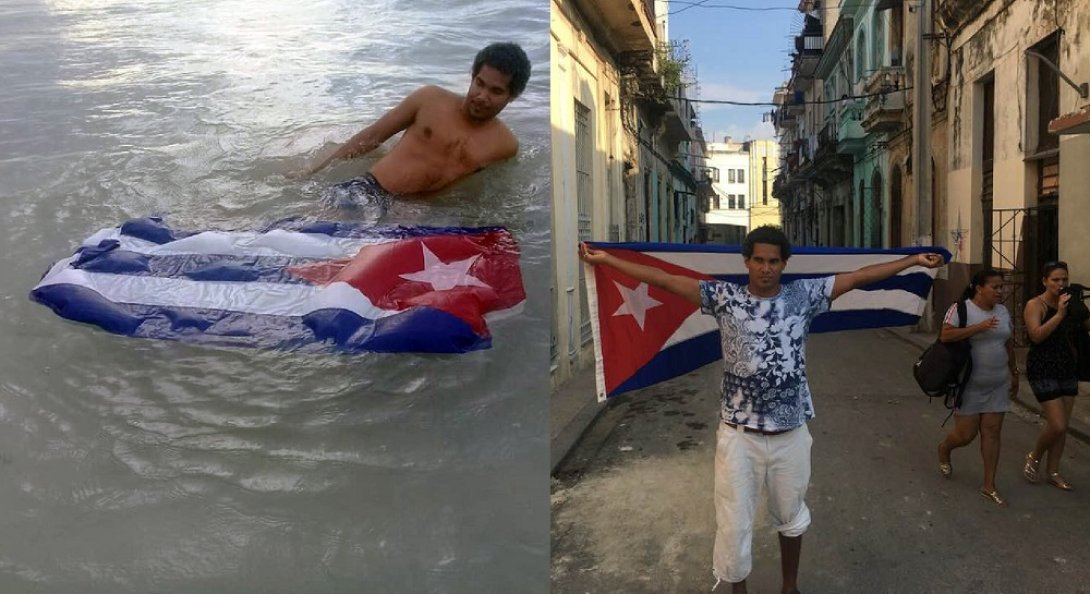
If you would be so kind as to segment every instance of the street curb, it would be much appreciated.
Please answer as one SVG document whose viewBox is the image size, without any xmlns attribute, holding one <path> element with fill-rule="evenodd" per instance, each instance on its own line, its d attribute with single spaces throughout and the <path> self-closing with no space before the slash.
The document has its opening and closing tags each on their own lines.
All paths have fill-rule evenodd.
<svg viewBox="0 0 1090 594">
<path fill-rule="evenodd" d="M 608 402 L 599 402 L 595 399 L 589 399 L 587 404 L 582 407 L 577 414 L 564 424 L 551 440 L 550 449 L 551 461 L 550 474 L 554 473 L 575 447 L 601 414 L 607 408 Z"/>
<path fill-rule="evenodd" d="M 891 328 L 883 328 L 883 332 L 923 351 L 934 342 L 935 336 L 929 335 L 905 333 Z M 1032 390 L 1022 374 L 1021 378 L 1018 393 L 1012 400 L 1017 404 L 1028 411 L 1041 416 L 1040 404 L 1032 396 Z M 1073 416 L 1068 422 L 1068 433 L 1085 443 L 1090 444 L 1090 426 Z M 1031 398 L 1024 398 L 1027 393 Z"/>
<path fill-rule="evenodd" d="M 575 375 L 559 386 L 554 387 L 550 394 L 550 475 L 556 470 L 580 441 L 599 416 L 609 405 L 611 401 L 599 402 L 596 396 L 596 377 L 593 365 L 578 371 Z"/>
</svg>

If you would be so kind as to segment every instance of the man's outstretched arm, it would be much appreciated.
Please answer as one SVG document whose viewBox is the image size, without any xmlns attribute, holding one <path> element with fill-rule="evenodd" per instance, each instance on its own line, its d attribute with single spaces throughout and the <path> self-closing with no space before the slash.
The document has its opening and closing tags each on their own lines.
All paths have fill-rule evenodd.
<svg viewBox="0 0 1090 594">
<path fill-rule="evenodd" d="M 863 286 L 883 280 L 913 266 L 921 266 L 927 268 L 937 268 L 945 264 L 942 255 L 931 253 L 913 254 L 891 262 L 867 266 L 851 272 L 836 275 L 832 292 L 831 299 L 835 299 L 847 292 Z"/>
<path fill-rule="evenodd" d="M 429 91 L 429 87 L 424 87 L 412 93 L 372 124 L 353 136 L 332 154 L 307 171 L 306 175 L 311 175 L 323 169 L 335 160 L 351 158 L 364 155 L 373 150 L 395 134 L 409 127 L 413 122 L 420 108 L 426 101 Z"/>
<path fill-rule="evenodd" d="M 684 298 L 694 304 L 699 306 L 701 302 L 699 280 L 689 277 L 671 274 L 657 268 L 627 261 L 616 257 L 603 251 L 590 248 L 584 243 L 580 243 L 580 256 L 582 260 L 593 265 L 607 265 L 641 282 L 668 291 Z"/>
</svg>

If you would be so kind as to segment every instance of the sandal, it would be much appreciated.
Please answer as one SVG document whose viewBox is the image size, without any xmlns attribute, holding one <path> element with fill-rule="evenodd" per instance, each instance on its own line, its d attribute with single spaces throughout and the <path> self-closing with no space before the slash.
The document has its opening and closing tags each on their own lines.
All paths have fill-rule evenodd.
<svg viewBox="0 0 1090 594">
<path fill-rule="evenodd" d="M 985 491 L 982 487 L 979 492 L 982 496 L 994 502 L 997 506 L 1002 507 L 1007 507 L 1007 503 L 1005 499 L 999 495 L 999 493 L 995 490 L 989 491 Z"/>
<path fill-rule="evenodd" d="M 1034 458 L 1032 451 L 1026 454 L 1023 470 L 1023 474 L 1026 480 L 1031 483 L 1037 483 L 1040 479 L 1039 468 L 1040 460 Z"/>
<path fill-rule="evenodd" d="M 938 447 L 939 455 L 939 469 L 942 476 L 947 479 L 951 478 L 952 474 L 952 466 L 950 462 L 943 462 L 942 459 L 942 443 L 940 443 Z M 949 454 L 946 455 L 949 457 Z"/>
<path fill-rule="evenodd" d="M 1050 473 L 1047 483 L 1064 491 L 1071 491 L 1075 488 L 1063 478 L 1058 472 Z"/>
</svg>

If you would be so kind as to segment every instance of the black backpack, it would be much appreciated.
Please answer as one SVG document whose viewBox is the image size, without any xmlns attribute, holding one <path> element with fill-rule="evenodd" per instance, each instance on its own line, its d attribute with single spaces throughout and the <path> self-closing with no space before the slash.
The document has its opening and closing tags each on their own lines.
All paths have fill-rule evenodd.
<svg viewBox="0 0 1090 594">
<path fill-rule="evenodd" d="M 929 398 L 942 397 L 946 408 L 953 409 L 960 406 L 962 395 L 972 370 L 971 349 L 968 338 L 954 342 L 942 342 L 938 339 L 924 351 L 913 366 L 913 374 L 919 386 Z M 959 317 L 959 328 L 965 328 L 967 324 L 967 310 L 966 301 L 957 301 L 957 310 Z"/>
</svg>

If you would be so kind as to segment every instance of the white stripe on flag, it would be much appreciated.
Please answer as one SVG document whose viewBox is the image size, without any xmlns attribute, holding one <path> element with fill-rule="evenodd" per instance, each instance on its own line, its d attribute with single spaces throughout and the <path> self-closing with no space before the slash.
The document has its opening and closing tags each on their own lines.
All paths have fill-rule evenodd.
<svg viewBox="0 0 1090 594">
<path fill-rule="evenodd" d="M 851 311 L 888 309 L 916 316 L 921 315 L 926 305 L 926 300 L 911 292 L 893 289 L 895 290 L 876 290 L 872 291 L 854 290 L 847 292 L 832 302 L 831 311 Z"/>
<path fill-rule="evenodd" d="M 377 307 L 362 293 L 346 283 L 338 282 L 322 287 L 307 284 L 198 281 L 185 279 L 93 273 L 75 269 L 65 269 L 47 276 L 38 286 L 69 284 L 87 288 L 114 302 L 128 304 L 173 307 L 206 308 L 256 314 L 287 316 L 301 316 L 324 308 L 334 308 L 350 310 L 365 318 L 374 319 L 396 314 L 397 310 L 387 310 Z"/>
<path fill-rule="evenodd" d="M 791 257 L 784 272 L 788 274 L 833 274 L 852 271 L 865 266 L 893 261 L 904 258 L 905 254 L 800 254 Z M 641 252 L 647 255 L 675 265 L 713 276 L 726 275 L 744 275 L 748 274 L 741 254 L 696 252 Z M 899 273 L 905 275 L 921 272 L 927 272 L 933 277 L 936 271 L 918 266 L 913 266 Z"/>
<path fill-rule="evenodd" d="M 886 309 L 917 316 L 921 315 L 927 302 L 911 292 L 900 290 L 879 290 L 873 291 L 851 290 L 832 302 L 830 311 L 838 312 Z M 718 327 L 714 316 L 704 314 L 699 309 L 687 318 L 675 332 L 665 341 L 663 349 L 714 331 L 718 331 Z"/>
<path fill-rule="evenodd" d="M 324 259 L 347 258 L 354 256 L 365 246 L 392 242 L 398 239 L 381 237 L 367 238 L 345 238 L 316 233 L 303 233 L 276 229 L 265 233 L 208 231 L 163 244 L 158 244 L 145 240 L 121 234 L 118 228 L 101 230 L 83 243 L 84 246 L 93 246 L 104 240 L 111 239 L 119 241 L 122 249 L 149 255 L 218 255 L 241 256 L 271 256 Z"/>
</svg>

